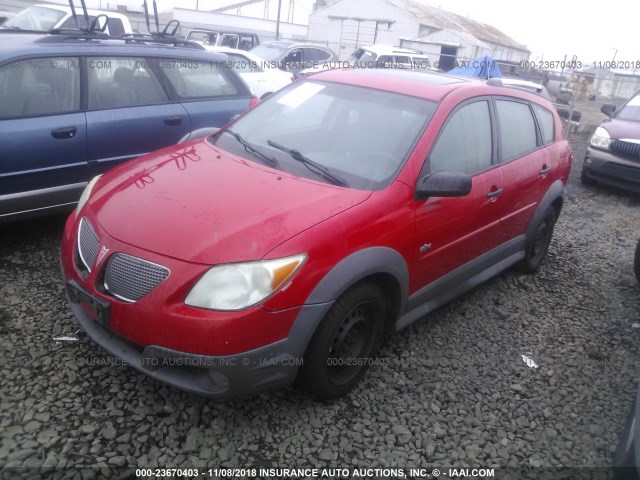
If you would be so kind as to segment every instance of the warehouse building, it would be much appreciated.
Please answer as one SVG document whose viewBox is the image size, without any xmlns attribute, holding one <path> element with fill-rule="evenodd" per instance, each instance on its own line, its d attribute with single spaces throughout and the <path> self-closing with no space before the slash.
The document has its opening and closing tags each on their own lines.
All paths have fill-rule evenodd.
<svg viewBox="0 0 640 480">
<path fill-rule="evenodd" d="M 447 71 L 463 61 L 468 61 L 488 54 L 498 62 L 503 73 L 517 73 L 520 62 L 529 59 L 529 50 L 494 27 L 414 0 L 367 0 L 364 10 L 362 0 L 338 0 L 334 2 L 317 2 L 317 9 L 310 15 L 308 39 L 327 44 L 344 60 L 357 46 L 380 44 L 418 49 L 428 55 L 432 63 Z"/>
</svg>

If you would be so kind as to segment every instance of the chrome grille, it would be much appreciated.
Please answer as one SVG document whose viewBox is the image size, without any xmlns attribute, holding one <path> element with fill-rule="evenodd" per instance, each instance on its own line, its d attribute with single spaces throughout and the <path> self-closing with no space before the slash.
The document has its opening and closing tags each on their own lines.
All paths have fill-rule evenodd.
<svg viewBox="0 0 640 480">
<path fill-rule="evenodd" d="M 99 250 L 100 242 L 98 237 L 90 222 L 85 217 L 81 219 L 78 235 L 78 252 L 81 262 L 88 271 L 91 272 L 94 263 Z"/>
<path fill-rule="evenodd" d="M 610 150 L 615 153 L 628 157 L 640 160 L 640 144 L 621 140 L 613 140 L 610 145 Z"/>
<path fill-rule="evenodd" d="M 152 291 L 156 287 L 169 276 L 170 272 L 167 268 L 126 254 L 118 253 L 111 256 L 107 265 L 104 280 L 104 286 L 107 291 L 115 297 L 128 302 L 136 302 Z"/>
</svg>

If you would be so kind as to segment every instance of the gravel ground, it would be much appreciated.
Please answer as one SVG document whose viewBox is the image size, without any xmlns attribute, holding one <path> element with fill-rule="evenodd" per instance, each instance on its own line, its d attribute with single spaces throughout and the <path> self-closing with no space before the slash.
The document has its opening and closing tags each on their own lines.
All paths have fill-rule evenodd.
<svg viewBox="0 0 640 480">
<path fill-rule="evenodd" d="M 220 404 L 170 388 L 114 362 L 85 335 L 76 342 L 54 342 L 52 337 L 77 331 L 76 323 L 66 307 L 58 271 L 59 244 L 64 218 L 58 217 L 0 227 L 0 339 L 4 359 L 0 364 L 0 466 L 67 467 L 71 476 L 77 467 L 99 466 L 104 476 L 120 467 L 292 467 L 472 466 L 611 466 L 615 446 L 634 396 L 639 355 L 640 290 L 632 274 L 632 256 L 640 231 L 640 198 L 605 188 L 584 188 L 578 181 L 585 146 L 574 145 L 575 160 L 567 198 L 545 266 L 535 277 L 508 271 L 405 330 L 386 339 L 381 354 L 384 365 L 372 367 L 362 384 L 347 398 L 328 404 L 315 402 L 293 388 Z M 531 357 L 540 368 L 529 368 L 520 355 Z"/>
</svg>

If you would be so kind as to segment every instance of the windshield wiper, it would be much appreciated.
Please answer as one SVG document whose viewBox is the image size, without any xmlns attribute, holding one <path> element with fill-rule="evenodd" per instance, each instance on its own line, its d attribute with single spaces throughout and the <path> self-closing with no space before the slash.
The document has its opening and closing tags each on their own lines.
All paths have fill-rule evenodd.
<svg viewBox="0 0 640 480">
<path fill-rule="evenodd" d="M 288 148 L 270 140 L 266 141 L 270 146 L 289 154 L 293 159 L 302 163 L 311 171 L 319 175 L 334 184 L 343 187 L 347 187 L 348 185 L 346 181 L 332 173 L 328 168 L 310 159 L 297 150 Z"/>
<path fill-rule="evenodd" d="M 263 159 L 266 164 L 272 167 L 276 167 L 278 164 L 277 160 L 261 152 L 244 140 L 242 136 L 236 132 L 229 129 L 223 131 L 227 133 L 234 137 L 244 148 L 248 152 L 259 158 Z"/>
</svg>

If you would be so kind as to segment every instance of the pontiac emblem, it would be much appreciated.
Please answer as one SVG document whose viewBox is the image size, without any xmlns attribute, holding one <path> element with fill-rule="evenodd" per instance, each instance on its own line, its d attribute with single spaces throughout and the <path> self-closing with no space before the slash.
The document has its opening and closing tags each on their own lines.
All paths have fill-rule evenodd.
<svg viewBox="0 0 640 480">
<path fill-rule="evenodd" d="M 101 250 L 98 255 L 96 262 L 96 266 L 97 264 L 98 266 L 110 250 L 104 246 L 103 246 Z"/>
</svg>

